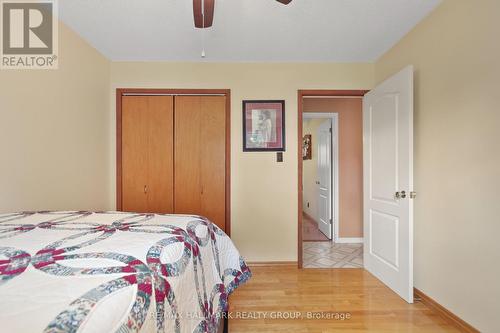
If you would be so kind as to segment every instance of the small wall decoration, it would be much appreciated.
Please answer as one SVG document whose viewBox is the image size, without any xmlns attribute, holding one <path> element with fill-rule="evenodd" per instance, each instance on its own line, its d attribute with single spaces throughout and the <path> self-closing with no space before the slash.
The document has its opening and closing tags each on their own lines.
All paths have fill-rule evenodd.
<svg viewBox="0 0 500 333">
<path fill-rule="evenodd" d="M 262 101 L 258 100 L 252 101 L 243 101 L 243 151 L 247 152 L 256 151 L 285 151 L 285 100 L 268 100 Z"/>
<path fill-rule="evenodd" d="M 306 134 L 303 138 L 302 150 L 302 154 L 303 160 L 311 160 L 312 158 L 312 137 L 310 134 Z"/>
</svg>

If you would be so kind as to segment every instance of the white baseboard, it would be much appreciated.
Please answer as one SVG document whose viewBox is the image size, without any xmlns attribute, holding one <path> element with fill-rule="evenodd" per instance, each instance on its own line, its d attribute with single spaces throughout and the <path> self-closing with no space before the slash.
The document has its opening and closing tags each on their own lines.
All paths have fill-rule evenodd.
<svg viewBox="0 0 500 333">
<path fill-rule="evenodd" d="M 334 241 L 337 243 L 362 243 L 364 242 L 364 238 L 349 238 L 345 237 L 343 238 L 339 238 L 336 240 Z"/>
</svg>

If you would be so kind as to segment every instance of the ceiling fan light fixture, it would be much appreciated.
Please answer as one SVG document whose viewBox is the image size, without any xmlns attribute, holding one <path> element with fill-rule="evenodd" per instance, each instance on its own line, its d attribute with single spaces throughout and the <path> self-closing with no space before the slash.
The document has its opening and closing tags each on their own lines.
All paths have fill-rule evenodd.
<svg viewBox="0 0 500 333">
<path fill-rule="evenodd" d="M 195 25 L 196 28 L 210 28 L 213 24 L 215 4 L 215 0 L 193 0 L 193 13 Z M 275 0 L 280 3 L 286 5 L 290 4 L 292 0 Z"/>
<path fill-rule="evenodd" d="M 215 4 L 215 0 L 193 0 L 193 15 L 196 28 L 200 28 L 203 29 L 211 27 L 213 24 Z M 202 32 L 202 47 L 201 58 L 205 58 L 206 56 L 204 44 L 204 35 Z M 282 4 L 287 5 L 293 0 L 275 0 Z"/>
<path fill-rule="evenodd" d="M 193 0 L 193 13 L 195 25 L 196 28 L 210 28 L 213 24 L 214 13 L 215 5 L 215 0 Z"/>
</svg>

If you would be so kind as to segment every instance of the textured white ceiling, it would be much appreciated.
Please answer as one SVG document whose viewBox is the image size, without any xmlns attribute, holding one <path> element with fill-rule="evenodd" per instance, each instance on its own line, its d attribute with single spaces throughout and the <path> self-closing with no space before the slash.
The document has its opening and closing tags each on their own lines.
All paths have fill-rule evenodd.
<svg viewBox="0 0 500 333">
<path fill-rule="evenodd" d="M 372 62 L 382 55 L 437 6 L 441 0 L 295 0 L 287 7 L 273 0 L 216 0 L 216 4 L 213 27 L 204 31 L 194 28 L 191 0 L 60 0 L 59 5 L 61 19 L 107 57 L 115 61 L 248 61 L 317 62 Z M 203 38 L 207 57 L 201 60 L 202 42 Z"/>
</svg>

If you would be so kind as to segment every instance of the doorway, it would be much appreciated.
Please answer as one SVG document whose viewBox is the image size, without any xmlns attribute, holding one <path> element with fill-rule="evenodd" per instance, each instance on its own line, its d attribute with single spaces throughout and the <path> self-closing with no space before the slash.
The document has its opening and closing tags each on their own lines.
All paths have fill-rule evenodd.
<svg viewBox="0 0 500 333">
<path fill-rule="evenodd" d="M 310 112 L 311 110 L 326 111 L 340 107 L 346 112 L 361 113 L 361 105 L 358 100 L 351 100 L 346 103 L 338 99 L 326 99 L 316 100 L 312 98 L 305 101 L 303 117 L 303 254 L 303 268 L 363 268 L 363 244 L 356 240 L 348 240 L 340 237 L 339 184 L 339 112 Z M 358 186 L 349 180 L 349 173 L 352 178 L 353 170 L 347 170 L 345 179 L 349 182 L 349 186 L 344 186 L 343 192 L 361 190 L 360 185 L 362 174 L 360 169 L 362 152 L 361 145 L 361 115 L 351 115 L 343 118 L 343 130 L 354 131 L 353 135 L 358 137 L 350 140 L 344 148 L 351 151 L 343 154 L 344 159 L 356 159 L 356 153 L 358 167 L 356 180 Z M 350 224 L 358 222 L 358 232 L 361 236 L 361 204 L 353 207 L 343 207 L 349 210 L 358 210 L 354 222 L 351 214 L 346 214 L 345 223 Z M 362 197 L 358 195 L 358 204 Z"/>
<path fill-rule="evenodd" d="M 363 196 L 362 149 L 362 97 L 367 91 L 344 91 L 299 91 L 299 133 L 301 133 L 301 145 L 299 163 L 299 268 L 363 268 L 363 211 L 362 200 Z"/>
<path fill-rule="evenodd" d="M 304 186 L 303 197 L 303 241 L 331 241 L 338 237 L 338 117 L 338 113 L 318 112 L 304 112 L 303 117 L 303 182 Z"/>
</svg>

